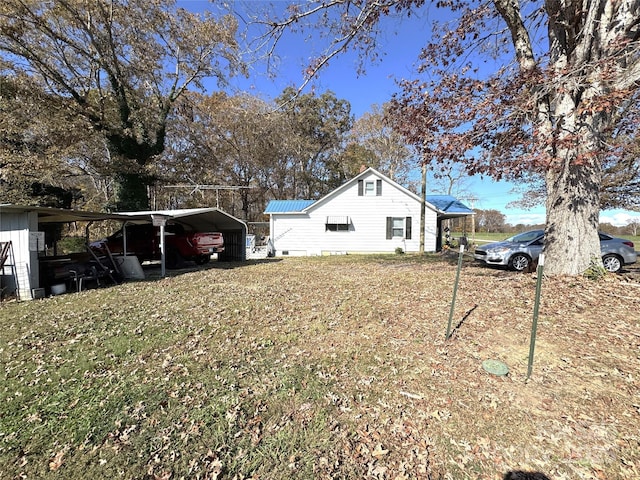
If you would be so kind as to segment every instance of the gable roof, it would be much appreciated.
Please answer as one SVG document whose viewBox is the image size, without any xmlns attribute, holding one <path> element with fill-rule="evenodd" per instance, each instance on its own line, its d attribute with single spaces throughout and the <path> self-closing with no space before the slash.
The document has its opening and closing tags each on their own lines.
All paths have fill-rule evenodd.
<svg viewBox="0 0 640 480">
<path fill-rule="evenodd" d="M 372 167 L 368 167 L 357 175 L 318 200 L 311 206 L 309 206 L 309 209 L 314 208 L 327 201 L 332 197 L 336 196 L 341 192 L 349 188 L 353 184 L 355 184 L 364 177 L 368 176 L 369 174 L 373 174 L 392 187 L 401 191 L 406 195 L 413 197 L 416 201 L 420 202 L 420 197 L 383 174 Z M 427 203 L 427 207 L 436 210 L 436 208 Z"/>
<path fill-rule="evenodd" d="M 264 214 L 270 214 L 301 213 L 313 208 L 329 199 L 370 173 L 373 173 L 388 184 L 402 191 L 406 194 L 412 197 L 417 201 L 421 201 L 420 197 L 407 189 L 398 184 L 373 168 L 369 167 L 342 185 L 318 200 L 270 200 L 264 212 Z M 427 206 L 437 212 L 440 218 L 452 218 L 475 214 L 476 213 L 454 197 L 447 195 L 427 195 L 426 200 Z"/>
</svg>

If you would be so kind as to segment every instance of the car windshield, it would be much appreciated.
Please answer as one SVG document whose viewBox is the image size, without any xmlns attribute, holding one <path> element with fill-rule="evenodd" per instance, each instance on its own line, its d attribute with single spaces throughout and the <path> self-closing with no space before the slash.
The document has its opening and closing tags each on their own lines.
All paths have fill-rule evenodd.
<svg viewBox="0 0 640 480">
<path fill-rule="evenodd" d="M 544 232 L 541 230 L 536 230 L 534 231 L 530 231 L 521 233 L 512 237 L 506 239 L 505 242 L 518 243 L 523 243 L 530 242 L 536 239 L 541 236 Z"/>
</svg>

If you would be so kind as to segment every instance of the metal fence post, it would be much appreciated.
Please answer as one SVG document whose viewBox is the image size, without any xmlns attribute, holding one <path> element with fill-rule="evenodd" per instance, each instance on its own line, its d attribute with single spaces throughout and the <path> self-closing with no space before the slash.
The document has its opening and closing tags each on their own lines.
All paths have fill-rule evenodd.
<svg viewBox="0 0 640 480">
<path fill-rule="evenodd" d="M 541 292 L 541 288 L 544 266 L 544 254 L 540 254 L 538 262 L 537 273 L 537 278 L 535 298 L 531 335 L 527 375 L 527 380 L 531 377 L 537 330 L 537 325 Z"/>
<path fill-rule="evenodd" d="M 458 286 L 460 273 L 463 259 L 464 245 L 460 245 L 460 249 L 458 261 L 456 277 L 454 285 L 453 296 L 451 304 L 450 313 L 449 317 L 447 330 L 445 339 L 450 339 L 452 320 L 454 312 L 456 298 Z"/>
</svg>

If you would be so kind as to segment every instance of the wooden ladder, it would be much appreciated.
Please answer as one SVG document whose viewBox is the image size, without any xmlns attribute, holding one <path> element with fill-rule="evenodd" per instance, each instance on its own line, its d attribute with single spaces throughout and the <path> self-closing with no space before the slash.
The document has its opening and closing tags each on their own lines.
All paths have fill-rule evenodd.
<svg viewBox="0 0 640 480">
<path fill-rule="evenodd" d="M 0 272 L 4 273 L 5 264 L 10 256 L 12 252 L 12 241 L 6 242 L 0 242 Z M 0 301 L 4 300 L 4 292 L 7 287 L 3 286 L 1 276 L 0 279 Z"/>
<path fill-rule="evenodd" d="M 4 267 L 6 261 L 9 257 L 9 254 L 11 250 L 12 246 L 12 241 L 7 241 L 9 242 L 0 242 L 0 269 L 1 271 Z"/>
</svg>

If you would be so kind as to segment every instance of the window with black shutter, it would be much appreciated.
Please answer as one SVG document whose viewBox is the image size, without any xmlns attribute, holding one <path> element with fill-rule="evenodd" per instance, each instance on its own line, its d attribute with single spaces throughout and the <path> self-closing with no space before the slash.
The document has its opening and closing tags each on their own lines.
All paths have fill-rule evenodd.
<svg viewBox="0 0 640 480">
<path fill-rule="evenodd" d="M 378 179 L 376 180 L 358 180 L 358 196 L 382 196 L 382 180 Z"/>
<path fill-rule="evenodd" d="M 386 238 L 389 239 L 396 237 L 404 238 L 405 233 L 406 221 L 405 217 L 386 217 Z"/>
</svg>

